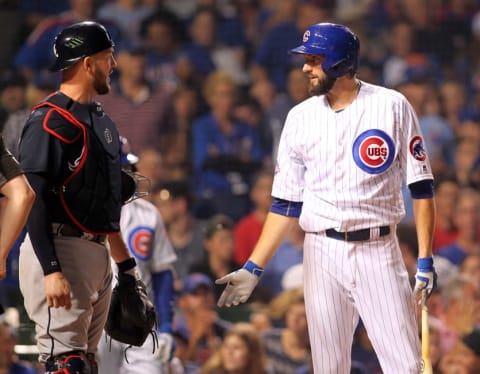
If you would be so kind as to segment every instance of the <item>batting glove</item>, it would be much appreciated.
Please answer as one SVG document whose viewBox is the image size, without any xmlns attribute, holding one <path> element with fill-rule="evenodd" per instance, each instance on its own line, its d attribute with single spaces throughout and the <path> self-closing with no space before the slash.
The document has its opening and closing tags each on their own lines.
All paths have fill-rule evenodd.
<svg viewBox="0 0 480 374">
<path fill-rule="evenodd" d="M 245 264 L 242 268 L 227 275 L 215 281 L 216 284 L 227 284 L 217 303 L 219 307 L 225 306 L 229 307 L 232 305 L 238 305 L 247 301 L 254 289 L 258 283 L 260 277 L 263 273 L 264 269 L 249 260 Z"/>
<path fill-rule="evenodd" d="M 155 350 L 155 357 L 162 363 L 166 363 L 170 361 L 173 357 L 174 352 L 176 347 L 174 338 L 173 338 L 170 326 L 169 324 L 165 324 L 160 326 L 159 332 L 157 333 L 158 345 L 158 349 Z"/>
<path fill-rule="evenodd" d="M 416 281 L 414 289 L 414 293 L 417 297 L 420 294 L 422 290 L 426 290 L 428 298 L 437 286 L 437 275 L 433 263 L 433 257 L 432 256 L 424 258 L 418 258 L 417 265 L 417 271 L 415 277 Z"/>
</svg>

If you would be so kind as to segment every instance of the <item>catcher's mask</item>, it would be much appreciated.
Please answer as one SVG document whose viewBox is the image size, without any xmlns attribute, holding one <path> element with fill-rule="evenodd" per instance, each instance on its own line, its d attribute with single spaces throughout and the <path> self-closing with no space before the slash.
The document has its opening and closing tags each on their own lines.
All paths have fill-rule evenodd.
<svg viewBox="0 0 480 374">
<path fill-rule="evenodd" d="M 120 136 L 121 148 L 122 179 L 122 199 L 125 204 L 130 202 L 136 199 L 148 196 L 151 190 L 151 183 L 149 178 L 138 173 L 136 167 L 139 157 L 130 152 L 130 147 L 128 141 L 125 137 Z"/>
</svg>

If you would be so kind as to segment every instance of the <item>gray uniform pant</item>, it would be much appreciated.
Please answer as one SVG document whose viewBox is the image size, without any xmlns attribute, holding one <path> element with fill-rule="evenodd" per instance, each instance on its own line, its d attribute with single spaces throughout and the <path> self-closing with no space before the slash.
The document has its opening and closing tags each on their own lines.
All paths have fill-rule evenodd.
<svg viewBox="0 0 480 374">
<path fill-rule="evenodd" d="M 79 238 L 63 236 L 54 238 L 54 243 L 63 274 L 70 284 L 71 290 L 72 306 L 70 310 L 63 308 L 51 308 L 47 307 L 44 285 L 44 276 L 39 262 L 34 252 L 28 234 L 20 249 L 19 268 L 19 278 L 20 288 L 24 298 L 24 304 L 29 317 L 35 324 L 37 346 L 40 354 L 39 361 L 44 362 L 51 355 L 55 356 L 73 350 L 81 350 L 85 352 L 96 353 L 99 340 L 101 336 L 108 312 L 112 290 L 111 286 L 112 276 L 109 252 L 106 247 L 97 243 Z"/>
</svg>

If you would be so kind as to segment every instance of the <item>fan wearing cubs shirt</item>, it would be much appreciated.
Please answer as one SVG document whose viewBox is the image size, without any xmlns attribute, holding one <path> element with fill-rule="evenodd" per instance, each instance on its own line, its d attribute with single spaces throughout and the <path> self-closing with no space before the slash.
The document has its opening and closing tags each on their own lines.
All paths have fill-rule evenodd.
<svg viewBox="0 0 480 374">
<path fill-rule="evenodd" d="M 155 305 L 157 314 L 157 334 L 158 341 L 152 337 L 147 339 L 141 347 L 128 345 L 104 336 L 99 343 L 99 351 L 97 355 L 99 368 L 99 373 L 165 373 L 169 373 L 169 364 L 175 348 L 171 325 L 173 319 L 174 295 L 174 277 L 173 264 L 177 259 L 175 252 L 167 236 L 163 220 L 155 206 L 147 200 L 140 198 L 134 198 L 122 207 L 120 222 L 121 231 L 131 256 L 135 258 L 141 279 L 145 285 L 149 297 Z M 132 176 L 138 175 L 136 171 L 137 156 L 129 152 L 129 146 L 126 138 L 121 137 L 122 149 L 122 165 L 124 170 Z M 111 270 L 115 272 L 116 267 L 113 262 Z"/>
<path fill-rule="evenodd" d="M 302 69 L 309 79 L 310 97 L 291 109 L 286 119 L 279 145 L 272 195 L 274 199 L 260 236 L 251 255 L 242 268 L 217 280 L 216 284 L 225 284 L 225 288 L 218 301 L 218 306 L 231 306 L 246 302 L 257 284 L 265 267 L 297 217 L 306 234 L 304 244 L 304 285 L 307 319 L 315 374 L 348 374 L 351 369 L 351 351 L 354 332 L 361 317 L 384 373 L 420 373 L 421 355 L 415 305 L 421 293 L 430 294 L 437 284 L 431 249 L 435 214 L 433 177 L 416 114 L 404 96 L 398 92 L 362 81 L 356 75 L 360 43 L 358 37 L 348 28 L 340 24 L 320 23 L 312 25 L 305 31 L 301 45 L 291 50 L 303 64 Z M 402 183 L 407 183 L 412 196 L 419 250 L 415 287 L 412 291 L 396 235 L 396 227 L 405 213 L 401 190 Z"/>
</svg>

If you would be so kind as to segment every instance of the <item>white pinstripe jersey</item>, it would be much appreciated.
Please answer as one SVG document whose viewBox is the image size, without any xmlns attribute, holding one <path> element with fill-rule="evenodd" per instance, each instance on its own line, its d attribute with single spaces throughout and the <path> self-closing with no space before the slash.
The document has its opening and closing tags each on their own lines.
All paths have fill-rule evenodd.
<svg viewBox="0 0 480 374">
<path fill-rule="evenodd" d="M 413 109 L 404 96 L 397 91 L 362 82 L 356 99 L 342 111 L 334 112 L 329 105 L 325 95 L 311 97 L 290 110 L 280 140 L 272 194 L 274 197 L 296 202 L 303 201 L 300 223 L 304 231 L 321 231 L 332 227 L 340 231 L 349 231 L 398 223 L 405 213 L 401 190 L 402 180 L 408 184 L 433 177 L 416 115 Z"/>
<path fill-rule="evenodd" d="M 143 281 L 147 287 L 147 293 L 153 297 L 152 288 L 151 273 L 159 272 L 165 269 L 177 259 L 176 254 L 167 236 L 163 220 L 155 206 L 149 202 L 143 199 L 136 199 L 122 207 L 120 224 L 122 235 L 131 255 L 135 258 L 139 272 Z M 112 266 L 115 271 L 117 266 Z"/>
</svg>

